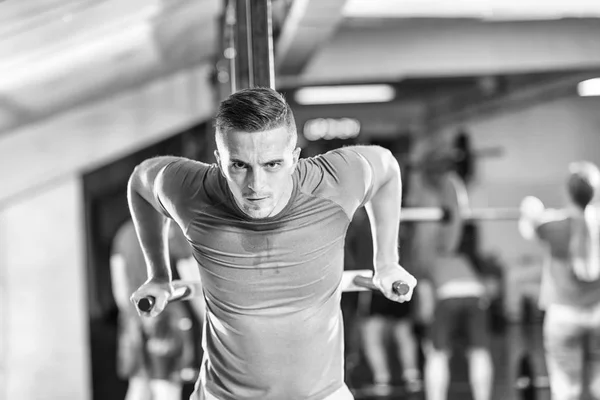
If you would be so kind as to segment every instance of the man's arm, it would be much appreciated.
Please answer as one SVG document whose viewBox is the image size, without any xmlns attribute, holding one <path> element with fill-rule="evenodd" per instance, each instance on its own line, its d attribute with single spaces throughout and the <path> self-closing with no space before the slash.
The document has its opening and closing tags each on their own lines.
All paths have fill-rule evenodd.
<svg viewBox="0 0 600 400">
<path fill-rule="evenodd" d="M 371 173 L 367 178 L 367 188 L 371 187 L 371 198 L 364 204 L 370 220 L 373 238 L 374 264 L 375 268 L 387 265 L 395 265 L 399 263 L 398 241 L 402 194 L 402 185 L 399 164 L 390 151 L 378 146 L 360 146 L 355 149 L 369 164 L 367 170 Z"/>
<path fill-rule="evenodd" d="M 527 240 L 534 240 L 537 236 L 537 230 L 542 220 L 545 208 L 542 202 L 538 198 L 531 196 L 527 196 L 521 201 L 520 210 L 521 215 L 518 224 L 519 231 L 523 238 Z"/>
<path fill-rule="evenodd" d="M 527 240 L 546 240 L 546 232 L 554 221 L 565 217 L 555 210 L 547 210 L 541 200 L 533 196 L 527 196 L 522 201 L 520 207 L 521 216 L 518 222 L 518 229 L 523 238 Z"/>
<path fill-rule="evenodd" d="M 373 238 L 374 264 L 374 282 L 381 281 L 379 285 L 383 293 L 390 299 L 399 299 L 396 295 L 392 293 L 391 288 L 394 280 L 401 280 L 408 284 L 411 289 L 405 299 L 409 300 L 412 295 L 412 290 L 416 284 L 415 278 L 399 266 L 399 254 L 398 247 L 402 192 L 402 184 L 399 164 L 391 152 L 383 147 L 375 146 L 358 146 L 351 148 L 363 157 L 366 163 L 365 168 L 365 186 L 370 193 L 370 197 L 365 204 L 365 208 L 369 216 Z"/>
<path fill-rule="evenodd" d="M 156 186 L 162 184 L 163 172 L 165 167 L 170 163 L 181 159 L 177 157 L 156 157 L 143 162 L 135 168 L 128 182 L 128 199 L 129 207 L 146 263 L 149 281 L 162 283 L 162 290 L 139 291 L 134 294 L 133 300 L 149 295 L 155 296 L 156 302 L 150 316 L 157 315 L 164 307 L 172 290 L 170 287 L 171 273 L 169 262 L 168 244 L 169 222 L 168 218 L 161 212 L 162 208 L 155 196 Z"/>
</svg>

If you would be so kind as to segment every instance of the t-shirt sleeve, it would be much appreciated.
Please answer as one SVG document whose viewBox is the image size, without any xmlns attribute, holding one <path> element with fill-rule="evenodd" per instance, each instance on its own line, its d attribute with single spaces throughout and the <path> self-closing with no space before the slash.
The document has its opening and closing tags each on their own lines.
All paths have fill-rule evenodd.
<svg viewBox="0 0 600 400">
<path fill-rule="evenodd" d="M 307 172 L 309 176 L 307 181 L 313 181 L 313 194 L 332 200 L 344 209 L 350 219 L 356 210 L 365 204 L 371 198 L 372 184 L 372 168 L 366 158 L 351 148 L 347 147 L 330 151 L 322 155 L 313 158 L 312 162 L 316 168 L 308 168 Z"/>
<path fill-rule="evenodd" d="M 536 234 L 539 239 L 543 241 L 547 241 L 550 233 L 552 224 L 549 222 L 545 222 L 547 223 L 542 223 L 536 226 L 535 229 Z"/>
<path fill-rule="evenodd" d="M 203 182 L 210 166 L 203 163 L 187 159 L 181 159 L 170 163 L 164 167 L 158 175 L 154 185 L 154 193 L 155 199 L 163 215 L 176 221 L 182 229 L 185 232 L 195 213 L 202 203 L 197 200 L 202 195 L 203 187 Z"/>
<path fill-rule="evenodd" d="M 554 210 L 547 210 L 545 215 L 543 219 L 536 224 L 535 228 L 535 232 L 538 238 L 539 239 L 545 242 L 549 242 L 552 238 L 561 224 L 565 217 L 560 211 Z"/>
</svg>

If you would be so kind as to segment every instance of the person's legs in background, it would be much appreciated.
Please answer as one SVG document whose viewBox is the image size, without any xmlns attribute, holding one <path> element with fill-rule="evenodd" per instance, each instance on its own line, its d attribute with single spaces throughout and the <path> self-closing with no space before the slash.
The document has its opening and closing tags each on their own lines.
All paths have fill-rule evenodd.
<svg viewBox="0 0 600 400">
<path fill-rule="evenodd" d="M 582 387 L 584 352 L 583 340 L 584 336 L 584 323 L 578 310 L 567 306 L 552 304 L 547 309 L 544 324 L 544 342 L 546 354 L 546 359 L 552 396 L 552 400 L 580 400 L 582 393 Z"/>
<path fill-rule="evenodd" d="M 415 336 L 413 323 L 410 317 L 396 319 L 392 323 L 392 333 L 398 352 L 398 357 L 402 370 L 403 379 L 407 390 L 410 392 L 420 391 L 422 388 L 421 374 L 419 366 L 419 342 Z"/>
<path fill-rule="evenodd" d="M 448 391 L 450 379 L 450 374 L 449 365 L 451 354 L 451 350 L 439 348 L 434 344 L 430 342 L 426 343 L 425 355 L 425 369 L 424 373 L 425 393 L 425 400 L 446 400 L 448 395 Z"/>
<path fill-rule="evenodd" d="M 457 309 L 453 300 L 447 299 L 436 301 L 434 313 L 434 316 L 429 325 L 428 330 L 428 338 L 425 345 L 425 366 L 424 370 L 425 400 L 446 400 L 448 396 L 448 392 L 450 380 L 450 361 L 452 345 L 452 338 L 455 328 L 454 323 L 458 318 Z"/>
<path fill-rule="evenodd" d="M 141 320 L 137 315 L 130 315 L 122 312 L 119 316 L 117 352 L 117 374 L 120 378 L 128 381 L 128 385 L 125 400 L 147 400 L 152 398 L 144 354 L 144 341 L 142 333 Z"/>
<path fill-rule="evenodd" d="M 589 385 L 588 389 L 590 394 L 594 400 L 600 400 L 600 326 L 596 326 L 589 336 L 589 351 L 586 363 Z"/>
<path fill-rule="evenodd" d="M 389 365 L 388 350 L 386 344 L 386 339 L 389 326 L 389 322 L 387 318 L 380 315 L 371 315 L 363 320 L 361 328 L 362 334 L 364 354 L 368 365 L 372 373 L 375 386 L 382 395 L 385 390 L 389 391 L 392 377 Z"/>
<path fill-rule="evenodd" d="M 585 360 L 585 365 L 587 376 L 589 394 L 590 394 L 594 400 L 600 399 L 600 304 L 591 310 L 591 314 L 589 320 L 589 325 L 587 339 L 587 349 Z"/>
<path fill-rule="evenodd" d="M 469 349 L 467 357 L 469 368 L 469 379 L 474 400 L 491 400 L 493 389 L 494 369 L 490 351 L 490 329 L 488 325 L 488 305 L 486 299 L 473 297 L 463 299 L 463 304 L 467 326 L 469 341 Z"/>
<path fill-rule="evenodd" d="M 494 371 L 493 364 L 490 352 L 488 348 L 479 347 L 470 349 L 468 353 L 469 374 L 469 378 L 474 400 L 490 400 L 492 396 Z"/>
</svg>

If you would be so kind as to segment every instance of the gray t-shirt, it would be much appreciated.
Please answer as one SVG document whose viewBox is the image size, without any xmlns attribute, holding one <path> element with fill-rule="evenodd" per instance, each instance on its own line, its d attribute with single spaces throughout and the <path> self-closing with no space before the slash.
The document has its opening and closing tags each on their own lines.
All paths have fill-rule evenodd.
<svg viewBox="0 0 600 400">
<path fill-rule="evenodd" d="M 293 175 L 294 189 L 290 201 L 278 215 L 263 219 L 252 219 L 240 210 L 217 166 L 183 159 L 169 164 L 165 169 L 162 187 L 156 187 L 156 197 L 166 215 L 172 218 L 180 225 L 192 247 L 195 259 L 199 263 L 207 310 L 203 345 L 205 352 L 199 385 L 218 398 L 225 400 L 259 399 L 264 400 L 299 399 L 322 399 L 343 387 L 343 327 L 340 306 L 345 234 L 354 212 L 368 200 L 369 190 L 366 186 L 369 164 L 356 151 L 346 147 L 313 158 L 301 159 Z"/>
</svg>

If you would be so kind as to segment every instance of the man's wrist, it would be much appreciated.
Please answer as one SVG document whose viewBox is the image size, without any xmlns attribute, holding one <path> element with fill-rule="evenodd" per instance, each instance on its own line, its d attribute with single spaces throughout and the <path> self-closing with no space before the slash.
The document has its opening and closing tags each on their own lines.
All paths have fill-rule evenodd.
<svg viewBox="0 0 600 400">
<path fill-rule="evenodd" d="M 398 268 L 399 262 L 397 261 L 375 261 L 374 266 L 374 270 L 377 271 L 383 271 L 385 270 Z"/>
<path fill-rule="evenodd" d="M 159 272 L 155 272 L 150 275 L 148 280 L 157 283 L 171 283 L 172 279 L 170 275 L 167 273 Z"/>
</svg>

